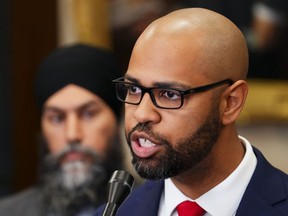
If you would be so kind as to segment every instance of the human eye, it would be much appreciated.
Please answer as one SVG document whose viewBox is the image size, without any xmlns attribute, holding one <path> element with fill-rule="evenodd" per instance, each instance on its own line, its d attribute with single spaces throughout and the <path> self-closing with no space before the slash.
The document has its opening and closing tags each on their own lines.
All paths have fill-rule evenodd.
<svg viewBox="0 0 288 216">
<path fill-rule="evenodd" d="M 181 99 L 181 95 L 179 91 L 171 89 L 161 89 L 159 92 L 159 97 L 163 99 L 174 100 L 179 100 Z"/>
<path fill-rule="evenodd" d="M 51 114 L 47 114 L 45 118 L 46 119 L 51 123 L 54 124 L 61 124 L 63 121 L 64 123 L 65 117 L 66 116 L 60 113 L 49 113 Z"/>
<path fill-rule="evenodd" d="M 81 115 L 83 119 L 91 119 L 97 114 L 98 110 L 99 109 L 94 108 L 94 109 L 89 108 L 91 109 L 86 109 L 82 111 Z"/>
<path fill-rule="evenodd" d="M 135 85 L 129 85 L 128 87 L 127 85 L 128 94 L 132 95 L 141 94 L 142 90 L 141 92 L 141 88 Z"/>
</svg>

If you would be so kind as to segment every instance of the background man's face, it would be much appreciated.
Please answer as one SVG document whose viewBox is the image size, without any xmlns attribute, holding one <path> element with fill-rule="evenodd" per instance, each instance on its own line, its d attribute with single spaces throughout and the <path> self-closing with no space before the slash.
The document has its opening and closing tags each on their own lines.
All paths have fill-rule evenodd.
<svg viewBox="0 0 288 216">
<path fill-rule="evenodd" d="M 106 179 L 111 169 L 108 163 L 110 162 L 111 152 L 115 146 L 112 145 L 116 138 L 117 122 L 116 116 L 110 107 L 99 97 L 93 93 L 81 87 L 72 84 L 63 88 L 50 97 L 45 103 L 41 121 L 43 135 L 48 148 L 50 152 L 45 158 L 44 162 L 43 185 L 43 192 L 47 209 L 57 215 L 75 215 L 85 208 L 99 204 L 104 197 L 103 189 L 106 184 Z"/>
<path fill-rule="evenodd" d="M 93 150 L 102 157 L 105 157 L 110 144 L 116 132 L 116 118 L 112 110 L 101 98 L 89 91 L 77 85 L 70 84 L 54 94 L 45 103 L 41 121 L 43 134 L 51 154 L 56 154 L 62 151 L 64 148 L 73 143 L 78 143 L 89 149 Z M 91 159 L 82 153 L 72 151 L 64 156 L 61 161 L 62 163 L 68 161 L 81 160 L 88 161 Z"/>
</svg>

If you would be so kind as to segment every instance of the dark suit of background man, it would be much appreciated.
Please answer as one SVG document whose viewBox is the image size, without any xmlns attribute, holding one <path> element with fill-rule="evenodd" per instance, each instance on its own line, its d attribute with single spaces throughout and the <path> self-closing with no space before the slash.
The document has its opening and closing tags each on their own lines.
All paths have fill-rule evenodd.
<svg viewBox="0 0 288 216">
<path fill-rule="evenodd" d="M 115 91 L 110 81 L 119 75 L 113 55 L 108 51 L 82 44 L 77 44 L 72 46 L 59 48 L 50 54 L 41 65 L 37 74 L 36 85 L 36 96 L 41 112 L 41 124 L 44 146 L 47 150 L 43 164 L 40 168 L 41 174 L 39 184 L 22 192 L 11 196 L 0 201 L 0 215 L 19 216 L 87 216 L 92 215 L 96 207 L 106 199 L 106 184 L 114 170 L 122 167 L 118 128 L 121 104 L 116 98 Z"/>
<path fill-rule="evenodd" d="M 173 216 L 178 215 L 179 205 L 185 201 L 197 207 L 201 213 L 197 215 L 214 216 L 281 216 L 288 215 L 288 176 L 268 163 L 262 154 L 246 139 L 238 135 L 235 123 L 243 108 L 248 91 L 248 85 L 246 79 L 248 68 L 248 54 L 246 42 L 242 33 L 230 20 L 219 14 L 206 9 L 193 8 L 176 11 L 156 20 L 146 28 L 137 41 L 132 52 L 127 72 L 124 77 L 115 80 L 118 98 L 125 103 L 125 128 L 127 141 L 133 156 L 132 162 L 137 172 L 144 178 L 148 180 L 144 185 L 134 191 L 119 209 L 117 216 Z M 96 215 L 101 215 L 104 208 L 100 208 Z"/>
</svg>

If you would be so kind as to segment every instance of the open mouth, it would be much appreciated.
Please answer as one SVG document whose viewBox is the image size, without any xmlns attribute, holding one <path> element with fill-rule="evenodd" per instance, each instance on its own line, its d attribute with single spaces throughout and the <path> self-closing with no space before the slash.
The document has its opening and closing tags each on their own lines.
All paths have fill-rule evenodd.
<svg viewBox="0 0 288 216">
<path fill-rule="evenodd" d="M 131 136 L 131 147 L 134 153 L 139 157 L 146 158 L 150 157 L 155 154 L 159 151 L 162 145 L 160 144 L 155 140 L 149 137 L 146 133 L 140 132 L 134 132 Z"/>
<path fill-rule="evenodd" d="M 150 140 L 143 138 L 139 138 L 138 141 L 139 141 L 139 145 L 144 148 L 152 147 L 156 145 L 157 144 L 152 143 Z"/>
</svg>

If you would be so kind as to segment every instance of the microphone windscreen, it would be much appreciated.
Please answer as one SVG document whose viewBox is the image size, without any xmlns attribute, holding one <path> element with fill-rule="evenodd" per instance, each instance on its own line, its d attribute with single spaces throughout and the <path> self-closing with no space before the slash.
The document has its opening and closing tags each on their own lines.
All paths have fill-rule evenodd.
<svg viewBox="0 0 288 216">
<path fill-rule="evenodd" d="M 132 175 L 129 173 L 125 171 L 121 170 L 116 170 L 113 174 L 109 182 L 109 191 L 108 202 L 115 203 L 113 204 L 121 205 L 122 203 L 127 197 L 130 193 L 132 189 L 134 183 L 134 179 Z"/>
<path fill-rule="evenodd" d="M 125 171 L 121 170 L 115 170 L 109 182 L 109 188 L 108 201 L 106 205 L 103 213 L 102 216 L 112 216 L 116 215 L 116 213 L 120 205 L 123 203 L 130 193 L 132 189 L 134 183 L 134 179 L 132 175 L 129 173 Z"/>
</svg>

